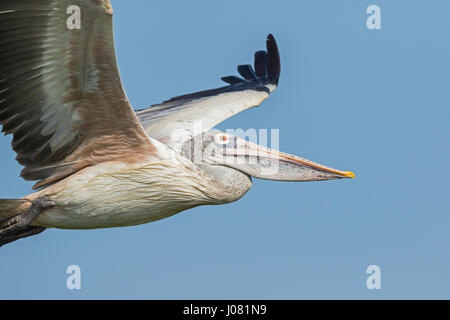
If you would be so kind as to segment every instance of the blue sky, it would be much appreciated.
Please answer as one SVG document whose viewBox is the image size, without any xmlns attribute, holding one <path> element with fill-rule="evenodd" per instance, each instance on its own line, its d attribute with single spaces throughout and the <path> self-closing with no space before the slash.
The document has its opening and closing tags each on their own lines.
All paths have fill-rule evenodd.
<svg viewBox="0 0 450 320">
<path fill-rule="evenodd" d="M 143 1 L 113 1 L 116 49 L 123 82 L 133 106 L 138 110 L 176 95 L 221 86 L 220 76 L 236 74 L 236 65 L 253 62 L 253 52 L 264 48 L 266 34 L 274 33 L 281 52 L 282 71 L 279 87 L 267 102 L 221 124 L 219 128 L 280 128 L 280 149 L 341 169 L 354 171 L 357 179 L 308 183 L 289 183 L 254 180 L 254 186 L 240 201 L 227 205 L 196 208 L 155 223 L 127 228 L 87 231 L 48 230 L 41 235 L 16 242 L 0 249 L 0 298 L 61 298 L 65 299 L 92 298 L 207 298 L 268 299 L 337 298 L 341 299 L 450 298 L 450 235 L 449 164 L 450 76 L 449 1 L 279 1 Z M 30 192 L 32 183 L 18 178 L 20 168 L 10 147 L 11 136 L 0 138 L 1 170 L 0 197 L 17 198 Z M 82 276 L 82 290 L 67 290 L 66 285 L 66 267 L 80 265 Z M 381 7 L 381 30 L 368 30 L 366 8 L 373 3 Z M 381 267 L 381 290 L 368 290 L 366 269 L 370 264 Z"/>
</svg>

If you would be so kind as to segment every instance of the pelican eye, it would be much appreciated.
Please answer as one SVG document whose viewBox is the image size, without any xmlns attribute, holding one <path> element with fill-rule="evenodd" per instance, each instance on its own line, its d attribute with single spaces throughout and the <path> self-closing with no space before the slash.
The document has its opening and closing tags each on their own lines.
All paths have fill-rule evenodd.
<svg viewBox="0 0 450 320">
<path fill-rule="evenodd" d="M 215 138 L 216 143 L 220 144 L 224 145 L 222 144 L 227 144 L 229 140 L 227 136 L 223 134 L 219 134 L 221 135 L 217 135 Z"/>
</svg>

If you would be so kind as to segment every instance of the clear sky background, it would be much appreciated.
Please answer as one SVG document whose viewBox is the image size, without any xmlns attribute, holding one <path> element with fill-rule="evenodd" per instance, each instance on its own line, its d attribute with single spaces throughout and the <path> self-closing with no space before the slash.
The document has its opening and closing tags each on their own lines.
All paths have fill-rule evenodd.
<svg viewBox="0 0 450 320">
<path fill-rule="evenodd" d="M 226 205 L 195 208 L 158 222 L 134 227 L 88 231 L 49 230 L 38 236 L 15 242 L 0 249 L 0 298 L 150 298 L 221 298 L 256 299 L 345 298 L 371 299 L 410 298 L 450 298 L 450 192 L 449 183 L 450 147 L 450 37 L 450 1 L 349 1 L 236 1 L 170 1 L 114 1 L 116 49 L 123 82 L 134 108 L 139 109 L 180 94 L 221 86 L 220 76 L 236 74 L 236 65 L 253 62 L 253 51 L 264 49 L 266 34 L 274 33 L 281 52 L 282 71 L 279 87 L 260 107 L 245 112 L 221 124 L 219 128 L 280 128 L 280 149 L 341 169 L 354 171 L 357 179 L 306 183 L 289 183 L 254 180 L 254 186 L 240 201 Z M 0 138 L 0 198 L 18 198 L 30 192 L 32 183 L 19 179 L 20 168 L 10 147 L 11 136 Z M 66 267 L 73 264 L 81 266 L 82 290 L 66 290 Z M 366 8 L 373 3 L 381 7 L 381 30 L 368 30 Z M 368 290 L 366 268 L 374 264 L 381 267 L 381 290 Z"/>
</svg>

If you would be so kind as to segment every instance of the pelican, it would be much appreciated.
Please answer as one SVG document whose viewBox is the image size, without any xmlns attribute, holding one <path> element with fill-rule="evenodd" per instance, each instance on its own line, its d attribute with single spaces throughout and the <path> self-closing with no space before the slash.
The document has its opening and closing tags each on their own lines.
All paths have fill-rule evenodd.
<svg viewBox="0 0 450 320">
<path fill-rule="evenodd" d="M 22 238 L 38 234 L 48 228 L 77 229 L 107 228 L 137 225 L 159 220 L 196 206 L 224 204 L 239 200 L 252 186 L 252 178 L 286 181 L 313 181 L 355 177 L 352 172 L 338 170 L 292 155 L 280 152 L 214 128 L 217 124 L 242 111 L 260 105 L 277 87 L 280 74 L 280 58 L 275 38 L 270 34 L 266 41 L 266 50 L 255 52 L 254 65 L 239 65 L 238 71 L 242 77 L 232 76 L 222 78 L 227 86 L 176 97 L 135 113 L 124 91 L 116 63 L 112 25 L 113 10 L 109 0 L 0 0 L 0 123 L 5 134 L 12 134 L 12 148 L 17 154 L 16 160 L 24 167 L 20 174 L 23 179 L 37 181 L 32 192 L 20 199 L 0 199 L 0 246 Z"/>
</svg>

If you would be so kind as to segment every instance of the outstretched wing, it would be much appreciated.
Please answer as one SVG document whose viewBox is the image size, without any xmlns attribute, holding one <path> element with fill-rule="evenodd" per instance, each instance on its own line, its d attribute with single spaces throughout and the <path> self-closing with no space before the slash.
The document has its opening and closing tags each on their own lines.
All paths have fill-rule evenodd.
<svg viewBox="0 0 450 320">
<path fill-rule="evenodd" d="M 136 111 L 137 115 L 146 132 L 154 138 L 176 149 L 186 141 L 194 137 L 198 134 L 206 131 L 230 117 L 249 108 L 257 106 L 263 102 L 278 85 L 280 73 L 280 59 L 276 41 L 272 35 L 268 35 L 266 43 L 267 51 L 259 51 L 255 53 L 254 70 L 250 64 L 238 66 L 238 71 L 243 78 L 232 76 L 221 78 L 230 85 L 223 87 L 189 94 L 176 97 L 147 109 Z"/>
<path fill-rule="evenodd" d="M 133 161 L 139 156 L 148 156 L 154 153 L 154 147 L 139 122 L 130 105 L 122 86 L 116 62 L 112 26 L 112 10 L 109 0 L 0 0 L 0 123 L 5 134 L 13 134 L 12 147 L 17 153 L 17 161 L 25 167 L 21 174 L 26 180 L 42 180 L 33 187 L 37 188 L 53 183 L 83 168 L 100 162 L 116 160 Z"/>
</svg>

